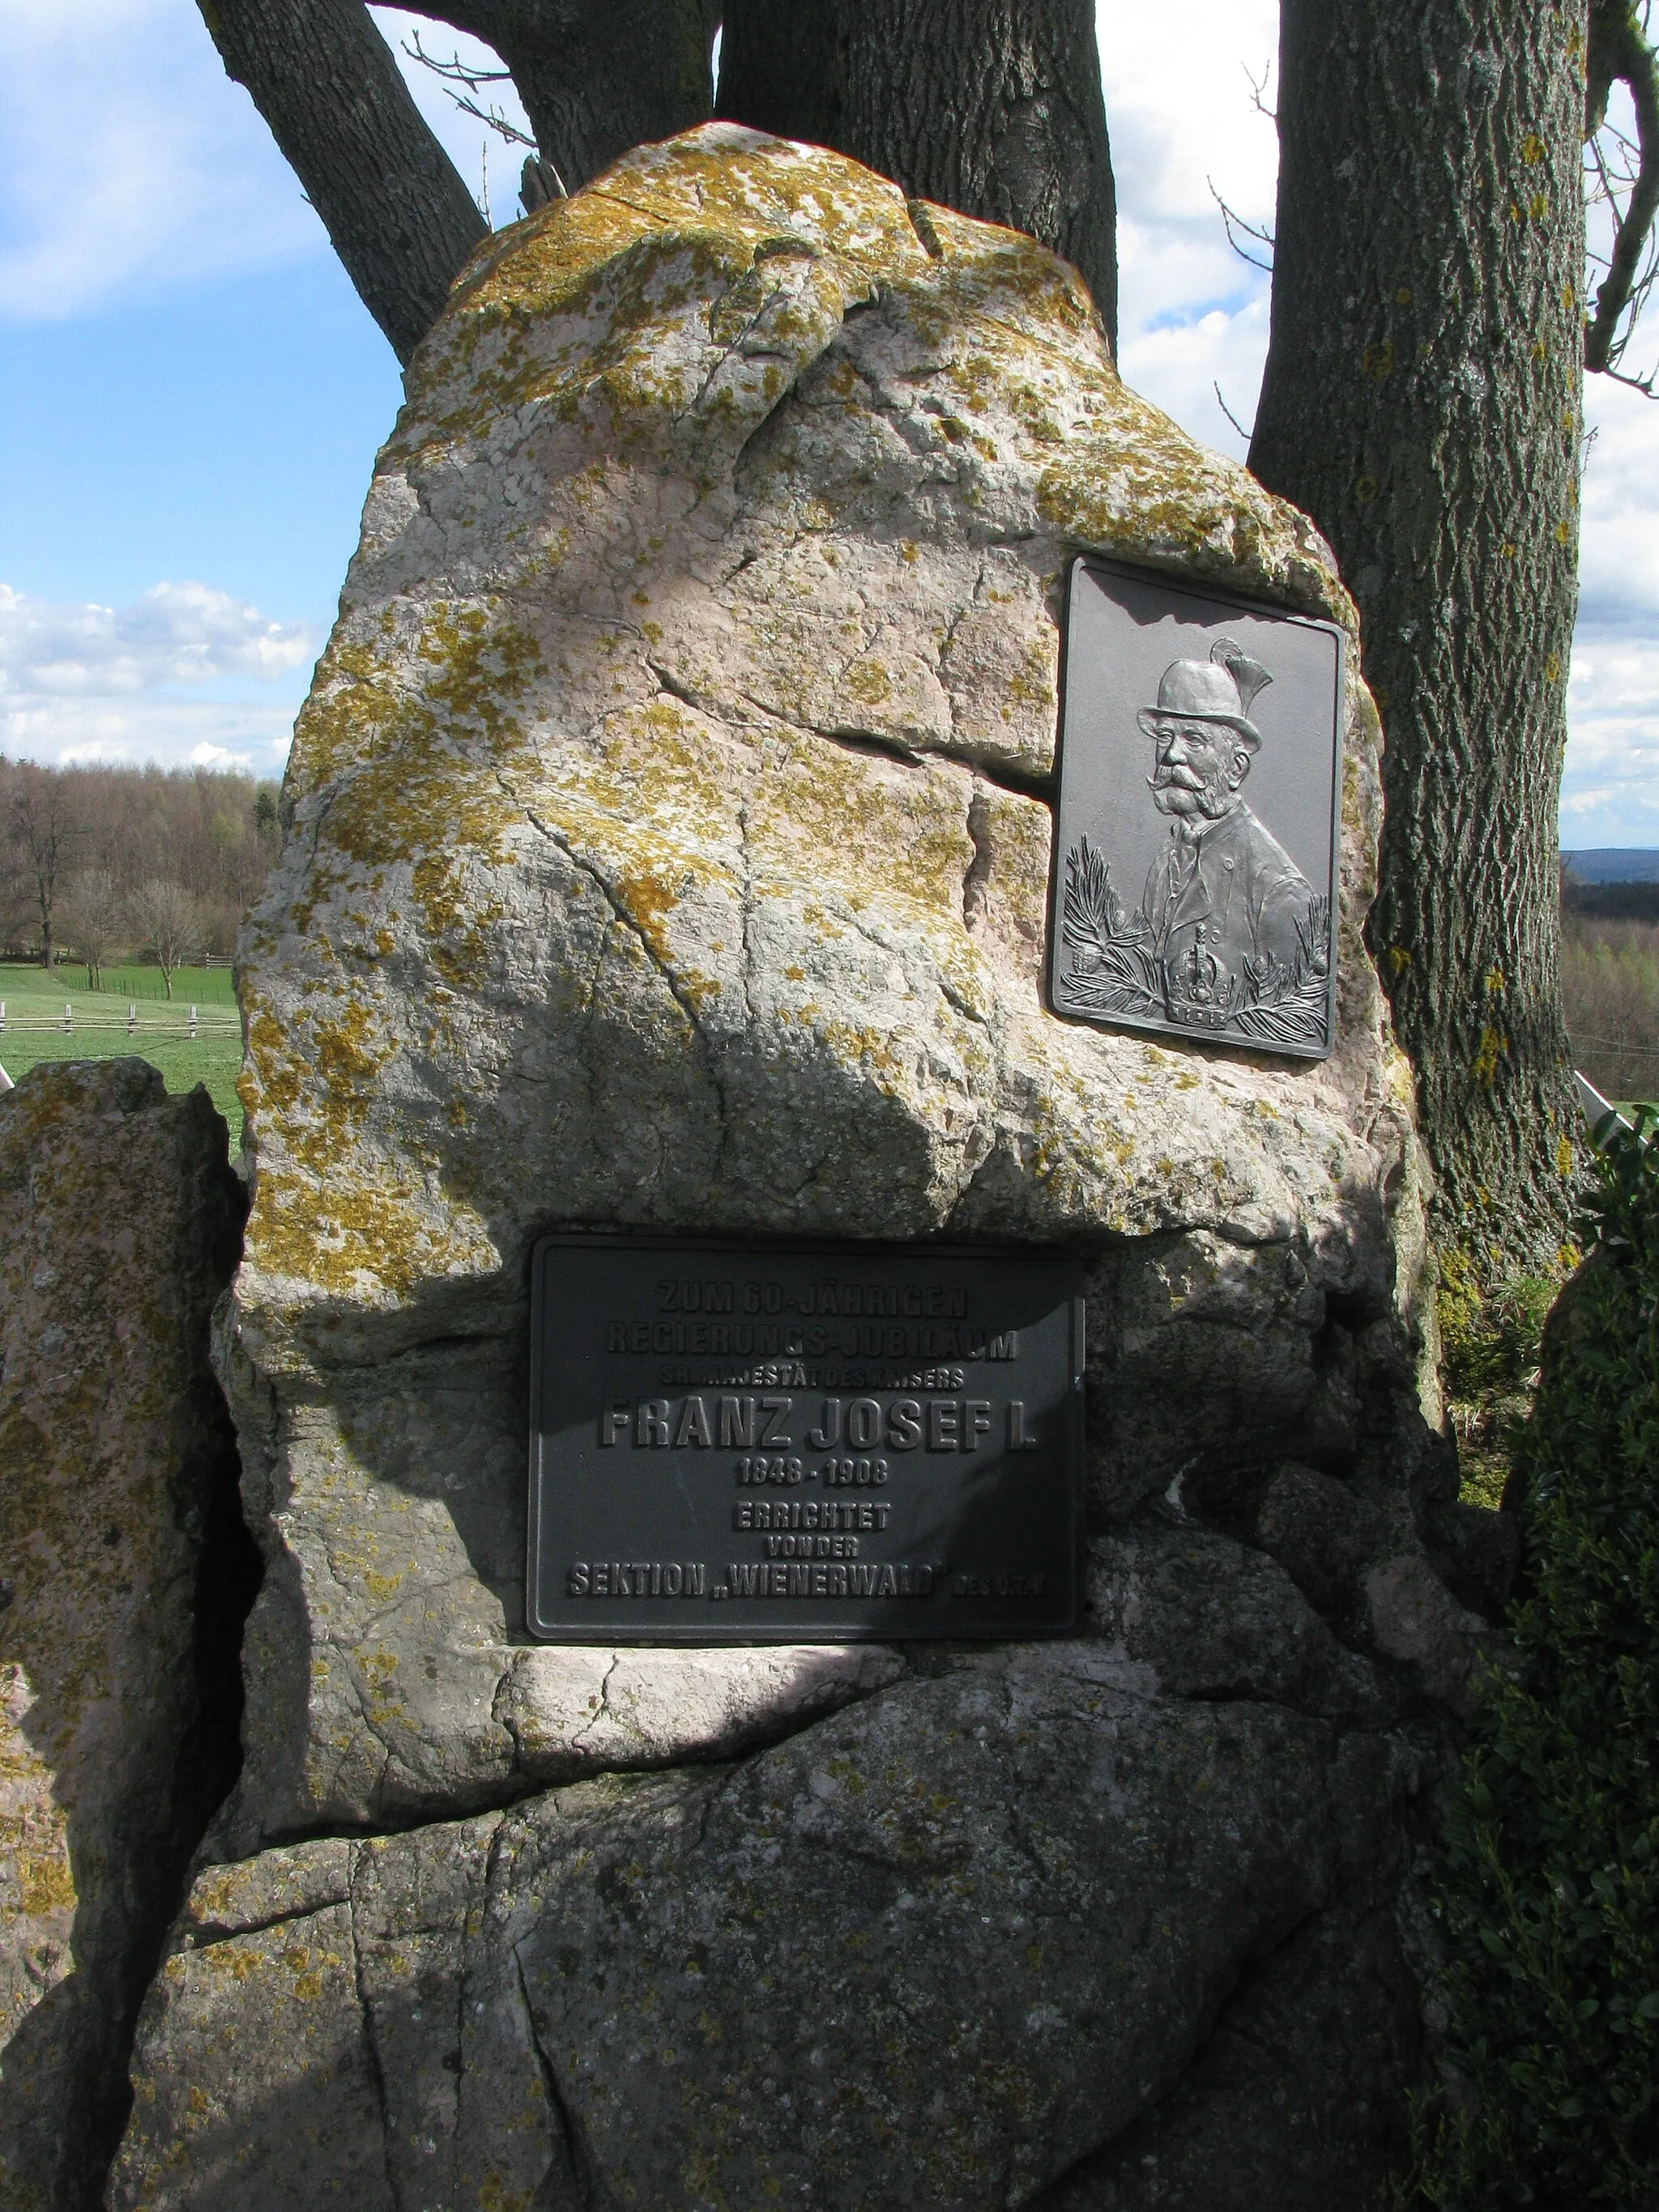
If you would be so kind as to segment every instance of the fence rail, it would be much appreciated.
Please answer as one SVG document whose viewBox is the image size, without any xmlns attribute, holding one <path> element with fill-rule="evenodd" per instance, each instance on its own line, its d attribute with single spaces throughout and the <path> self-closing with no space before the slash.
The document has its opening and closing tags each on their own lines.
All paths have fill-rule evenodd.
<svg viewBox="0 0 1659 2212">
<path fill-rule="evenodd" d="M 129 1036 L 181 1036 L 189 1038 L 240 1036 L 240 1015 L 234 1010 L 201 1013 L 197 1005 L 190 1004 L 187 1015 L 179 1012 L 170 1019 L 139 1016 L 137 1001 L 130 1001 L 125 1018 L 102 1011 L 76 1017 L 72 1001 L 64 1002 L 61 1017 L 36 1012 L 8 1015 L 5 1002 L 0 1000 L 0 1036 L 10 1031 L 64 1034 L 124 1031 Z"/>
</svg>

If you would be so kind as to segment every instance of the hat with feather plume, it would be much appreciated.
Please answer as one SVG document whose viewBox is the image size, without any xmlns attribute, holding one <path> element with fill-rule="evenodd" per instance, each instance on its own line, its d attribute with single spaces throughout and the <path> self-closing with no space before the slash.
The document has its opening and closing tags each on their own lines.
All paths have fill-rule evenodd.
<svg viewBox="0 0 1659 2212">
<path fill-rule="evenodd" d="M 1170 719 L 1222 724 L 1234 729 L 1252 751 L 1261 747 L 1262 734 L 1249 716 L 1255 696 L 1273 681 L 1272 676 L 1233 639 L 1223 637 L 1212 643 L 1208 661 L 1177 659 L 1166 668 L 1159 684 L 1157 705 L 1139 709 L 1137 720 L 1144 733 L 1157 739 L 1160 724 Z"/>
</svg>

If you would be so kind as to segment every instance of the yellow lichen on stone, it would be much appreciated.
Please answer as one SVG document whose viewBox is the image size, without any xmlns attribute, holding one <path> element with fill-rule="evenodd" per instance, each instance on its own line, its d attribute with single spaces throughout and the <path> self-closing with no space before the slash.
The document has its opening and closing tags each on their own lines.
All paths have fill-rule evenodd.
<svg viewBox="0 0 1659 2212">
<path fill-rule="evenodd" d="M 1229 1235 L 1349 1253 L 1386 1276 L 1382 1189 L 1409 1103 L 1393 1073 L 1361 933 L 1378 819 L 1376 718 L 1355 683 L 1344 789 L 1340 1054 L 1324 1067 L 1143 1042 L 1056 1018 L 1046 1002 L 1061 624 L 1071 562 L 1094 550 L 1288 608 L 1352 617 L 1327 551 L 1307 521 L 1124 389 L 1078 276 L 1025 237 L 917 203 L 841 156 L 720 125 L 629 154 L 590 186 L 485 242 L 409 370 L 403 416 L 377 462 L 359 546 L 290 758 L 283 857 L 240 948 L 254 1194 L 228 1340 L 240 1419 L 275 1435 L 268 1612 L 273 1651 L 306 1626 L 304 1654 L 251 1673 L 306 1701 L 304 1759 L 250 1771 L 246 1838 L 402 1820 L 472 1775 L 481 1802 L 552 1729 L 498 1721 L 500 1646 L 522 1635 L 520 1565 L 482 1527 L 469 1486 L 521 1480 L 520 1359 L 530 1245 L 549 1228 L 876 1242 L 940 1236 L 1073 1244 Z M 450 1381 L 416 1413 L 392 1409 L 414 1351 L 450 1370 L 465 1443 L 437 1431 Z M 377 1652 L 437 1653 L 387 1673 Z"/>
</svg>

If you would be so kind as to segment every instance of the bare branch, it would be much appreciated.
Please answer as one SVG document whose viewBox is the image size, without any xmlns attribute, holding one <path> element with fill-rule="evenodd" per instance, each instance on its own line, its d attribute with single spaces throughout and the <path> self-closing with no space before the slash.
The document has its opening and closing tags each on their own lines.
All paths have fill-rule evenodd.
<svg viewBox="0 0 1659 2212">
<path fill-rule="evenodd" d="M 1240 423 L 1224 399 L 1218 381 L 1214 380 L 1212 386 L 1218 405 L 1229 422 L 1248 446 L 1252 433 Z"/>
<path fill-rule="evenodd" d="M 1613 381 L 1617 381 L 1638 391 L 1650 398 L 1656 398 L 1656 385 L 1659 383 L 1659 367 L 1644 377 L 1628 374 L 1611 367 L 1607 367 L 1600 372 Z"/>
<path fill-rule="evenodd" d="M 1259 80 L 1244 66 L 1244 73 L 1252 90 L 1252 106 L 1277 127 L 1278 118 L 1277 110 L 1266 103 L 1266 92 L 1272 77 L 1273 64 L 1269 62 L 1264 64 Z"/>
<path fill-rule="evenodd" d="M 1659 250 L 1654 237 L 1656 215 L 1659 215 L 1659 58 L 1646 34 L 1648 9 L 1638 10 L 1633 0 L 1591 0 L 1586 93 L 1586 131 L 1592 148 L 1589 163 L 1596 180 L 1594 197 L 1611 205 L 1616 219 L 1614 240 L 1585 336 L 1586 370 L 1607 374 L 1651 395 L 1657 371 L 1643 380 L 1619 373 L 1618 366 L 1659 273 Z M 1638 144 L 1607 125 L 1607 105 L 1613 84 L 1626 85 L 1637 114 Z M 1609 153 L 1624 155 L 1616 173 Z"/>
<path fill-rule="evenodd" d="M 462 62 L 457 51 L 447 62 L 424 50 L 418 27 L 403 43 L 403 51 L 450 85 L 459 84 L 473 94 L 487 84 L 511 82 L 511 72 L 506 69 L 490 70 Z"/>
<path fill-rule="evenodd" d="M 719 0 L 428 0 L 418 11 L 483 40 L 505 64 L 544 160 L 554 162 L 568 187 L 577 190 L 633 145 L 668 137 L 706 119 L 712 103 L 709 52 L 720 13 Z"/>
<path fill-rule="evenodd" d="M 1253 225 L 1233 210 L 1217 191 L 1212 179 L 1206 177 L 1206 185 L 1222 215 L 1229 245 L 1232 251 L 1250 265 L 1271 275 L 1273 268 L 1273 259 L 1262 260 L 1249 252 L 1239 242 L 1238 234 L 1253 240 L 1266 247 L 1271 256 L 1274 245 L 1273 233 L 1267 227 Z"/>
<path fill-rule="evenodd" d="M 510 143 L 536 151 L 536 139 L 509 122 L 498 107 L 483 107 L 473 96 L 486 85 L 512 82 L 510 70 L 488 70 L 463 63 L 456 52 L 447 61 L 424 50 L 418 28 L 403 42 L 403 52 L 441 79 L 458 110 L 478 121 Z"/>
</svg>

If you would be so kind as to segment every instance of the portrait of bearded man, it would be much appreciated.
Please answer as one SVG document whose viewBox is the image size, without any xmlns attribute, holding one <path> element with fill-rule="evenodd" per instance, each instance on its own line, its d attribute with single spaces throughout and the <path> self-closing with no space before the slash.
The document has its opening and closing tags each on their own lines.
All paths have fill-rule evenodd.
<svg viewBox="0 0 1659 2212">
<path fill-rule="evenodd" d="M 1344 704 L 1344 634 L 1330 622 L 1218 600 L 1186 586 L 1079 556 L 1072 569 L 1062 676 L 1057 846 L 1048 986 L 1053 1011 L 1064 1017 L 1299 1057 L 1324 1058 L 1332 1048 L 1336 1017 L 1335 889 Z"/>
<path fill-rule="evenodd" d="M 1147 780 L 1158 811 L 1170 817 L 1169 839 L 1149 869 L 1139 910 L 1150 951 L 1160 969 L 1170 1020 L 1200 1028 L 1221 1027 L 1241 1003 L 1271 990 L 1276 979 L 1293 974 L 1308 953 L 1314 890 L 1301 870 L 1246 803 L 1241 792 L 1263 737 L 1249 714 L 1255 698 L 1273 679 L 1237 642 L 1217 639 L 1207 661 L 1177 659 L 1164 670 L 1156 704 L 1140 709 L 1136 720 L 1154 748 L 1153 769 Z"/>
</svg>

